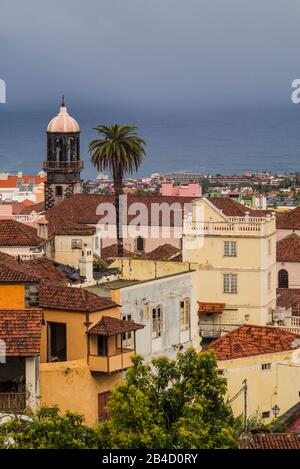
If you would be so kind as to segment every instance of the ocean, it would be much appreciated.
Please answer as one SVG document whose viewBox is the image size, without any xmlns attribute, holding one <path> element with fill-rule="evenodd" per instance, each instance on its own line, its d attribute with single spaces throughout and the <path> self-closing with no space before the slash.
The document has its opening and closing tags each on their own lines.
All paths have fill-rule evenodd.
<svg viewBox="0 0 300 469">
<path fill-rule="evenodd" d="M 191 171 L 206 174 L 241 174 L 247 171 L 267 170 L 276 173 L 288 171 L 300 171 L 300 105 L 292 105 L 288 107 L 233 109 L 217 109 L 184 111 L 166 110 L 128 109 L 114 105 L 99 105 L 83 109 L 75 106 L 70 106 L 69 111 L 78 121 L 81 127 L 81 157 L 85 162 L 85 169 L 82 174 L 83 178 L 95 178 L 96 170 L 91 166 L 88 151 L 88 143 L 97 136 L 93 129 L 97 124 L 120 123 L 138 124 L 140 134 L 147 143 L 147 155 L 137 175 L 144 176 L 157 172 L 162 174 L 172 171 Z M 46 128 L 49 121 L 59 110 L 54 107 L 44 110 L 24 110 L 12 109 L 7 105 L 0 105 L 0 172 L 5 171 L 13 172 L 21 171 L 25 174 L 34 174 L 42 169 L 42 163 L 46 156 Z"/>
</svg>

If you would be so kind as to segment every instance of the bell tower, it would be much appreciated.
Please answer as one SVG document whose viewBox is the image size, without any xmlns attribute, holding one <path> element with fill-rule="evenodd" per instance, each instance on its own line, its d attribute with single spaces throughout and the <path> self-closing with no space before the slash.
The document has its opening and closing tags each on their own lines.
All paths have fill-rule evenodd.
<svg viewBox="0 0 300 469">
<path fill-rule="evenodd" d="M 50 122 L 47 129 L 47 160 L 44 161 L 43 168 L 47 175 L 47 181 L 45 184 L 45 210 L 51 208 L 66 198 L 74 194 L 81 192 L 81 178 L 80 173 L 84 166 L 80 158 L 80 128 L 76 120 L 68 114 L 63 95 L 61 103 L 60 112 Z"/>
</svg>

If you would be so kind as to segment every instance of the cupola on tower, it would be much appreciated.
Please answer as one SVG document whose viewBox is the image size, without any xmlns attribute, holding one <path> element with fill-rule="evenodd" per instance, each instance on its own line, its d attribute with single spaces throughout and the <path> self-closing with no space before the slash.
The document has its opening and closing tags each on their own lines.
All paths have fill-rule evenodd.
<svg viewBox="0 0 300 469">
<path fill-rule="evenodd" d="M 47 175 L 47 181 L 45 184 L 45 209 L 49 209 L 58 203 L 74 194 L 81 192 L 81 178 L 80 173 L 84 166 L 80 158 L 80 128 L 76 120 L 69 115 L 64 100 L 63 96 L 59 114 L 50 121 L 47 130 L 47 160 L 44 161 L 43 168 Z"/>
</svg>

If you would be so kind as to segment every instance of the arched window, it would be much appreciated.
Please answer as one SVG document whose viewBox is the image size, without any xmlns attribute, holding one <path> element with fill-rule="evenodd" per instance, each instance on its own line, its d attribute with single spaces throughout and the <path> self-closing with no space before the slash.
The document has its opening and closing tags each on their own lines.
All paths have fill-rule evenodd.
<svg viewBox="0 0 300 469">
<path fill-rule="evenodd" d="M 288 271 L 284 269 L 280 269 L 278 273 L 278 287 L 281 288 L 289 288 L 289 284 Z"/>
<path fill-rule="evenodd" d="M 136 239 L 136 251 L 140 252 L 144 251 L 144 247 L 145 241 L 144 243 L 144 238 L 143 238 L 140 236 L 139 235 Z"/>
</svg>

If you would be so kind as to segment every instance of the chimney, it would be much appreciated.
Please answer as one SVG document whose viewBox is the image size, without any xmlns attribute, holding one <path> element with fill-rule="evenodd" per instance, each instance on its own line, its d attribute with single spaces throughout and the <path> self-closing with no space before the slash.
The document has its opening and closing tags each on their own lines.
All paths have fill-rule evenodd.
<svg viewBox="0 0 300 469">
<path fill-rule="evenodd" d="M 41 217 L 43 218 L 38 219 L 37 224 L 37 235 L 45 240 L 48 239 L 48 222 L 45 217 Z"/>
<path fill-rule="evenodd" d="M 93 254 L 91 248 L 88 247 L 85 243 L 81 251 L 81 256 L 79 262 L 80 277 L 85 277 L 86 281 L 90 283 L 94 281 L 93 272 Z"/>
</svg>

